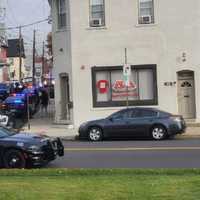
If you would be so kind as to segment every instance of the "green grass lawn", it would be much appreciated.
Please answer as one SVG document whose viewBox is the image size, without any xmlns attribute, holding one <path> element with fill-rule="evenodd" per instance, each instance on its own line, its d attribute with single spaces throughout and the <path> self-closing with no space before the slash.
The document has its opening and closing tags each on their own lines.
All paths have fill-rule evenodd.
<svg viewBox="0 0 200 200">
<path fill-rule="evenodd" d="M 0 170 L 0 200 L 59 200 L 130 200 L 196 200 L 200 199 L 200 170 L 196 169 L 186 170 L 127 170 L 124 169 L 120 170 L 75 170 L 55 169 L 53 170 L 46 169 L 42 170 Z"/>
</svg>

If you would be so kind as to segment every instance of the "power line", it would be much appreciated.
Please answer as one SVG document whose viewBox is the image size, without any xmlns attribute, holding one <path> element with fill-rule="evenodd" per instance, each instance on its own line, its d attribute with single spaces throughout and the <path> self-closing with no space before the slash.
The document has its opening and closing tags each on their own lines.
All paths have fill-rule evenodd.
<svg viewBox="0 0 200 200">
<path fill-rule="evenodd" d="M 0 30 L 8 30 L 19 29 L 20 27 L 23 28 L 31 26 L 42 23 L 48 21 L 48 18 L 43 20 L 33 22 L 33 23 L 23 25 L 19 26 L 11 27 L 4 28 L 0 28 Z"/>
<path fill-rule="evenodd" d="M 19 24 L 17 19 L 16 18 L 15 13 L 14 15 L 13 9 L 10 5 L 9 1 L 8 0 L 6 1 L 7 7 L 8 8 L 10 12 L 8 12 L 12 15 L 11 16 L 15 23 Z M 8 19 L 8 14 L 7 17 Z"/>
</svg>

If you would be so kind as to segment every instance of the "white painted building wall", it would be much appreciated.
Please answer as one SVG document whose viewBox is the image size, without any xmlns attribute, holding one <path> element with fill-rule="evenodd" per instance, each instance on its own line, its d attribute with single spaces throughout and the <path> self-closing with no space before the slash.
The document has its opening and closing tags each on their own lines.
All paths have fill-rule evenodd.
<svg viewBox="0 0 200 200">
<path fill-rule="evenodd" d="M 124 61 L 124 48 L 128 49 L 128 62 L 133 65 L 152 64 L 157 64 L 157 70 L 158 102 L 158 107 L 169 112 L 178 113 L 177 96 L 177 83 L 173 86 L 169 87 L 164 86 L 164 82 L 177 82 L 177 72 L 181 70 L 193 70 L 195 74 L 196 98 L 196 118 L 200 120 L 200 106 L 198 103 L 200 99 L 199 84 L 200 86 L 200 59 L 199 55 L 200 49 L 200 1 L 196 0 L 185 1 L 179 0 L 170 1 L 162 0 L 154 0 L 155 10 L 155 24 L 145 25 L 138 25 L 138 9 L 137 0 L 105 0 L 106 27 L 102 28 L 89 28 L 89 0 L 68 0 L 70 21 L 70 25 L 66 30 L 60 31 L 56 31 L 56 10 L 54 5 L 52 11 L 53 15 L 53 40 L 54 62 L 54 69 L 56 80 L 60 72 L 66 72 L 72 75 L 71 84 L 72 99 L 74 104 L 73 113 L 73 123 L 76 127 L 86 120 L 94 119 L 104 117 L 113 112 L 120 109 L 120 107 L 98 108 L 93 108 L 91 71 L 91 67 L 96 66 L 112 66 L 123 65 Z M 56 81 L 56 121 L 59 121 L 59 85 Z M 186 52 L 186 61 L 182 63 L 182 54 Z M 59 50 L 63 47 L 63 53 Z M 84 71 L 81 66 L 85 66 Z"/>
</svg>

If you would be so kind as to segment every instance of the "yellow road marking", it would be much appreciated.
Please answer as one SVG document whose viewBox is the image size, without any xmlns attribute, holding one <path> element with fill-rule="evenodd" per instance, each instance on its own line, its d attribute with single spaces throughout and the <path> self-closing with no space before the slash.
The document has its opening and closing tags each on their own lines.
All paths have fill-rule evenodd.
<svg viewBox="0 0 200 200">
<path fill-rule="evenodd" d="M 200 147 L 140 147 L 142 148 L 138 147 L 128 147 L 122 148 L 124 147 L 120 148 L 121 147 L 117 148 L 86 148 L 82 147 L 84 148 L 65 148 L 65 151 L 145 151 L 149 150 L 153 151 L 156 150 L 154 151 L 161 150 L 200 150 Z"/>
</svg>

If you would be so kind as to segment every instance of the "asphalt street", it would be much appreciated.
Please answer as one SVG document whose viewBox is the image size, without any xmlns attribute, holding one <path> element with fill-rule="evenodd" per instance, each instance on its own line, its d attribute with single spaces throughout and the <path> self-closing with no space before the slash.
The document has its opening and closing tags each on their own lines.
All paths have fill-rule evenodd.
<svg viewBox="0 0 200 200">
<path fill-rule="evenodd" d="M 55 168 L 200 168 L 200 139 L 196 138 L 195 139 L 183 138 L 174 139 L 167 140 L 161 141 L 141 140 L 123 141 L 107 141 L 94 143 L 85 141 L 68 141 L 64 142 L 65 150 L 65 156 L 57 159 L 46 167 Z"/>
</svg>

